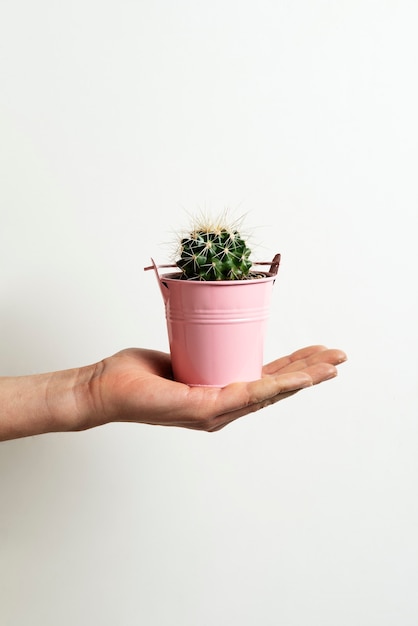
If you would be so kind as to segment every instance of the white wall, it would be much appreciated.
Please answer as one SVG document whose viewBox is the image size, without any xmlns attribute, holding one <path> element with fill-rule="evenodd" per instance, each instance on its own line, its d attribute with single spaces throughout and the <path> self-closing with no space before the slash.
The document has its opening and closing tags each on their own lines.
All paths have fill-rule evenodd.
<svg viewBox="0 0 418 626">
<path fill-rule="evenodd" d="M 186 211 L 231 209 L 245 214 L 264 258 L 280 251 L 284 258 L 275 290 L 266 360 L 314 342 L 346 349 L 350 360 L 341 367 L 339 378 L 237 422 L 216 435 L 137 425 L 113 425 L 79 434 L 46 435 L 0 445 L 0 622 L 6 626 L 176 626 L 416 626 L 418 618 L 418 459 L 418 422 L 416 269 L 418 135 L 417 46 L 418 6 L 414 0 L 302 0 L 275 2 L 271 0 L 176 0 L 75 0 L 71 2 L 4 0 L 0 3 L 0 198 L 1 374 L 25 374 L 87 364 L 131 345 L 167 350 L 162 302 L 153 276 L 142 271 L 151 256 L 164 263 L 173 229 L 187 224 Z"/>
</svg>

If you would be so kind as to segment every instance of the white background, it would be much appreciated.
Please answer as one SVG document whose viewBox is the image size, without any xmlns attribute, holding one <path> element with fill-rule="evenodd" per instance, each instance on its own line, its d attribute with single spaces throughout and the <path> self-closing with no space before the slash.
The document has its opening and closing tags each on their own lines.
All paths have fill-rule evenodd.
<svg viewBox="0 0 418 626">
<path fill-rule="evenodd" d="M 349 357 L 338 378 L 239 421 L 215 435 L 140 425 L 111 425 L 83 433 L 47 435 L 0 444 L 0 623 L 5 626 L 278 626 L 415 626 L 418 622 L 418 454 L 417 308 L 418 6 L 414 0 L 257 0 L 137 0 L 75 0 L 71 2 L 0 0 L 0 374 L 19 375 L 89 364 L 130 345 L 167 350 L 163 305 L 153 274 L 142 272 L 151 257 L 166 262 L 175 229 L 187 226 L 187 211 L 230 209 L 245 216 L 260 258 L 268 260 L 279 250 L 283 259 L 274 294 L 265 361 L 314 342 L 344 349 Z"/>
</svg>

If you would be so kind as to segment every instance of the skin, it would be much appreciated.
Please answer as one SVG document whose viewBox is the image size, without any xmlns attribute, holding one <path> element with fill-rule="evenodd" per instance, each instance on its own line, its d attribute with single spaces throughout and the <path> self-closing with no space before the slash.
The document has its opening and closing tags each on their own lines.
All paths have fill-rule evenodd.
<svg viewBox="0 0 418 626">
<path fill-rule="evenodd" d="M 170 356 L 166 353 L 145 349 L 133 348 L 124 350 L 97 363 L 80 368 L 27 376 L 0 378 L 0 441 L 52 432 L 81 431 L 113 422 L 134 422 L 153 425 L 181 427 L 211 432 L 219 430 L 239 418 L 285 399 L 303 389 L 333 378 L 337 375 L 337 366 L 348 358 L 341 350 L 316 345 L 304 348 L 265 365 L 261 379 L 247 383 L 237 382 L 222 388 L 190 387 L 172 380 Z"/>
</svg>

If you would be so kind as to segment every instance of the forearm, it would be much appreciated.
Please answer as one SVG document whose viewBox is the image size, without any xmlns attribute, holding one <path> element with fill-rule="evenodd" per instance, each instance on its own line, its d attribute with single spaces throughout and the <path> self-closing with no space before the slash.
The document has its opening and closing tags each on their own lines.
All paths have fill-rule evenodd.
<svg viewBox="0 0 418 626">
<path fill-rule="evenodd" d="M 51 432 L 61 432 L 82 430 L 95 425 L 95 411 L 91 399 L 89 388 L 95 374 L 95 365 L 86 367 L 43 374 L 15 377 L 0 377 L 0 441 Z"/>
</svg>

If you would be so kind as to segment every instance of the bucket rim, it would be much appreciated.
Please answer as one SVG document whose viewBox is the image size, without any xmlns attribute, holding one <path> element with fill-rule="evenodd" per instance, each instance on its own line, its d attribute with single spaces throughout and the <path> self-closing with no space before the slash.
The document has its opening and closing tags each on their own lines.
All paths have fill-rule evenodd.
<svg viewBox="0 0 418 626">
<path fill-rule="evenodd" d="M 171 272 L 169 273 L 160 274 L 160 279 L 166 281 L 178 283 L 184 285 L 191 285 L 203 287 L 206 286 L 221 286 L 246 285 L 258 283 L 269 282 L 276 279 L 276 275 L 269 272 L 259 272 L 257 277 L 238 280 L 201 280 L 181 279 L 181 272 Z"/>
<path fill-rule="evenodd" d="M 279 268 L 281 257 L 281 253 L 276 253 L 272 261 L 262 261 L 254 262 L 251 271 L 258 274 L 252 278 L 227 280 L 203 280 L 185 279 L 181 280 L 181 272 L 178 271 L 160 274 L 158 270 L 172 268 L 178 270 L 177 264 L 163 264 L 157 265 L 152 258 L 152 265 L 144 268 L 145 271 L 154 270 L 158 279 L 166 281 L 177 282 L 182 284 L 199 285 L 242 285 L 263 282 L 268 282 L 276 278 Z M 268 271 L 260 271 L 254 266 L 266 266 L 270 266 Z"/>
</svg>

